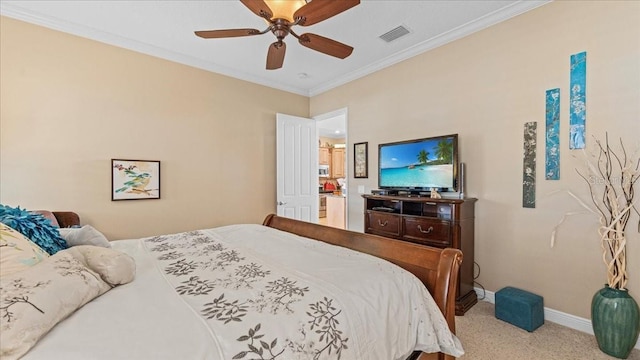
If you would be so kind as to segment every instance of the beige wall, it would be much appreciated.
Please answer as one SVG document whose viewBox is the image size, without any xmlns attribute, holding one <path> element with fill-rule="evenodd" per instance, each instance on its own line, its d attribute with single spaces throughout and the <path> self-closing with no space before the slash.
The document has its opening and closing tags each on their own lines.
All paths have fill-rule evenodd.
<svg viewBox="0 0 640 360">
<path fill-rule="evenodd" d="M 349 228 L 363 230 L 363 201 L 357 193 L 357 185 L 364 185 L 367 192 L 377 187 L 377 144 L 386 142 L 453 133 L 459 133 L 461 160 L 467 164 L 467 195 L 477 197 L 475 259 L 480 269 L 479 283 L 492 292 L 508 285 L 520 287 L 544 296 L 545 306 L 589 319 L 592 294 L 606 282 L 605 267 L 602 262 L 595 214 L 570 216 L 558 229 L 556 247 L 550 248 L 551 232 L 565 214 L 583 209 L 565 190 L 570 190 L 588 202 L 588 188 L 573 170 L 582 166 L 580 151 L 568 151 L 569 56 L 587 50 L 587 135 L 602 138 L 607 131 L 611 139 L 623 138 L 629 149 L 640 150 L 640 2 L 561 1 L 552 3 L 457 41 L 312 98 L 311 116 L 345 107 L 349 109 L 348 130 L 349 150 L 355 142 L 369 141 L 370 175 L 368 179 L 349 179 Z M 561 88 L 561 181 L 544 181 L 545 89 Z M 537 203 L 535 209 L 522 208 L 522 185 L 523 123 L 538 121 Z M 630 292 L 640 300 L 640 237 L 637 231 L 638 217 L 635 213 L 629 228 Z M 352 158 L 348 156 L 349 168 L 353 167 Z"/>
<path fill-rule="evenodd" d="M 253 84 L 2 17 L 0 23 L 0 150 L 0 203 L 31 209 L 74 210 L 80 214 L 84 223 L 92 224 L 112 239 L 136 237 L 242 222 L 261 222 L 265 215 L 275 210 L 275 114 L 279 112 L 308 117 L 309 98 Z M 110 158 L 161 160 L 161 200 L 127 201 L 112 202 L 110 192 Z"/>
</svg>

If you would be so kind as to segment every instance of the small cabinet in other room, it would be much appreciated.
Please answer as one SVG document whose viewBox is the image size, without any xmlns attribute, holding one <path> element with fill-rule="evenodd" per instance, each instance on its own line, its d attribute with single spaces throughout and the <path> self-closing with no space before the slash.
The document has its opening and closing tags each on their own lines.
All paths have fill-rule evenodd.
<svg viewBox="0 0 640 360">
<path fill-rule="evenodd" d="M 335 228 L 345 229 L 345 198 L 341 196 L 327 196 L 326 209 L 327 225 Z"/>
<path fill-rule="evenodd" d="M 345 160 L 345 149 L 341 148 L 333 148 L 331 151 L 331 178 L 344 178 L 345 176 L 344 166 Z"/>
<path fill-rule="evenodd" d="M 325 147 L 320 147 L 319 150 L 319 164 L 324 165 L 330 165 L 330 155 L 329 148 Z"/>
</svg>

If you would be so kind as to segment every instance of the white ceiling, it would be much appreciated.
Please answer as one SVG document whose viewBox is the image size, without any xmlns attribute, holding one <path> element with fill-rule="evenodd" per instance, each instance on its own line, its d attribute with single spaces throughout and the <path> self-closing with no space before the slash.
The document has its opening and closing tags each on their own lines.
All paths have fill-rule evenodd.
<svg viewBox="0 0 640 360">
<path fill-rule="evenodd" d="M 266 23 L 238 1 L 227 0 L 205 1 L 171 1 L 167 0 L 121 1 L 76 0 L 69 1 L 1 0 L 0 13 L 6 16 L 214 72 L 302 95 L 313 96 L 401 61 L 520 14 L 549 2 L 545 0 L 512 1 L 468 0 L 439 1 L 431 0 L 362 0 L 359 5 L 324 21 L 308 27 L 294 26 L 297 34 L 312 33 L 324 36 L 354 47 L 352 55 L 342 61 L 302 46 L 291 36 L 286 36 L 287 49 L 283 68 L 276 70 L 264 70 L 268 46 L 276 40 L 272 33 L 257 36 L 220 39 L 203 39 L 195 36 L 193 31 L 233 28 L 247 28 L 266 29 Z M 410 34 L 388 43 L 378 37 L 401 25 L 410 30 Z"/>
<path fill-rule="evenodd" d="M 342 114 L 325 119 L 317 119 L 317 126 L 318 136 L 336 139 L 345 139 L 347 134 L 346 129 L 346 116 Z"/>
</svg>

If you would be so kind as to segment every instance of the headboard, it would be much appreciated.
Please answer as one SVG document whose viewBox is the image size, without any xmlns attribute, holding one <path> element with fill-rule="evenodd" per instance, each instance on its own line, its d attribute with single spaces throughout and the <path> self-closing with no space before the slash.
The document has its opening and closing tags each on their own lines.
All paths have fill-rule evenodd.
<svg viewBox="0 0 640 360">
<path fill-rule="evenodd" d="M 80 219 L 78 214 L 74 212 L 66 211 L 60 211 L 38 210 L 33 211 L 33 213 L 41 214 L 46 218 L 51 221 L 52 225 L 64 228 L 76 226 L 80 226 Z"/>
</svg>

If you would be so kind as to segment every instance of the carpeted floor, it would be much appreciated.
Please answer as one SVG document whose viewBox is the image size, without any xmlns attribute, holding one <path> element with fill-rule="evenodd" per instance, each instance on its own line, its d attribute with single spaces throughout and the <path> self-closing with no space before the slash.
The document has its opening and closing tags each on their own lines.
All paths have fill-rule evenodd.
<svg viewBox="0 0 640 360">
<path fill-rule="evenodd" d="M 494 305 L 484 301 L 480 301 L 463 316 L 456 317 L 457 334 L 465 348 L 466 354 L 459 359 L 466 360 L 606 360 L 616 359 L 605 354 L 599 350 L 594 336 L 547 321 L 542 326 L 531 333 L 495 318 L 494 313 Z M 628 359 L 633 360 L 640 360 L 640 350 L 634 349 Z"/>
</svg>

